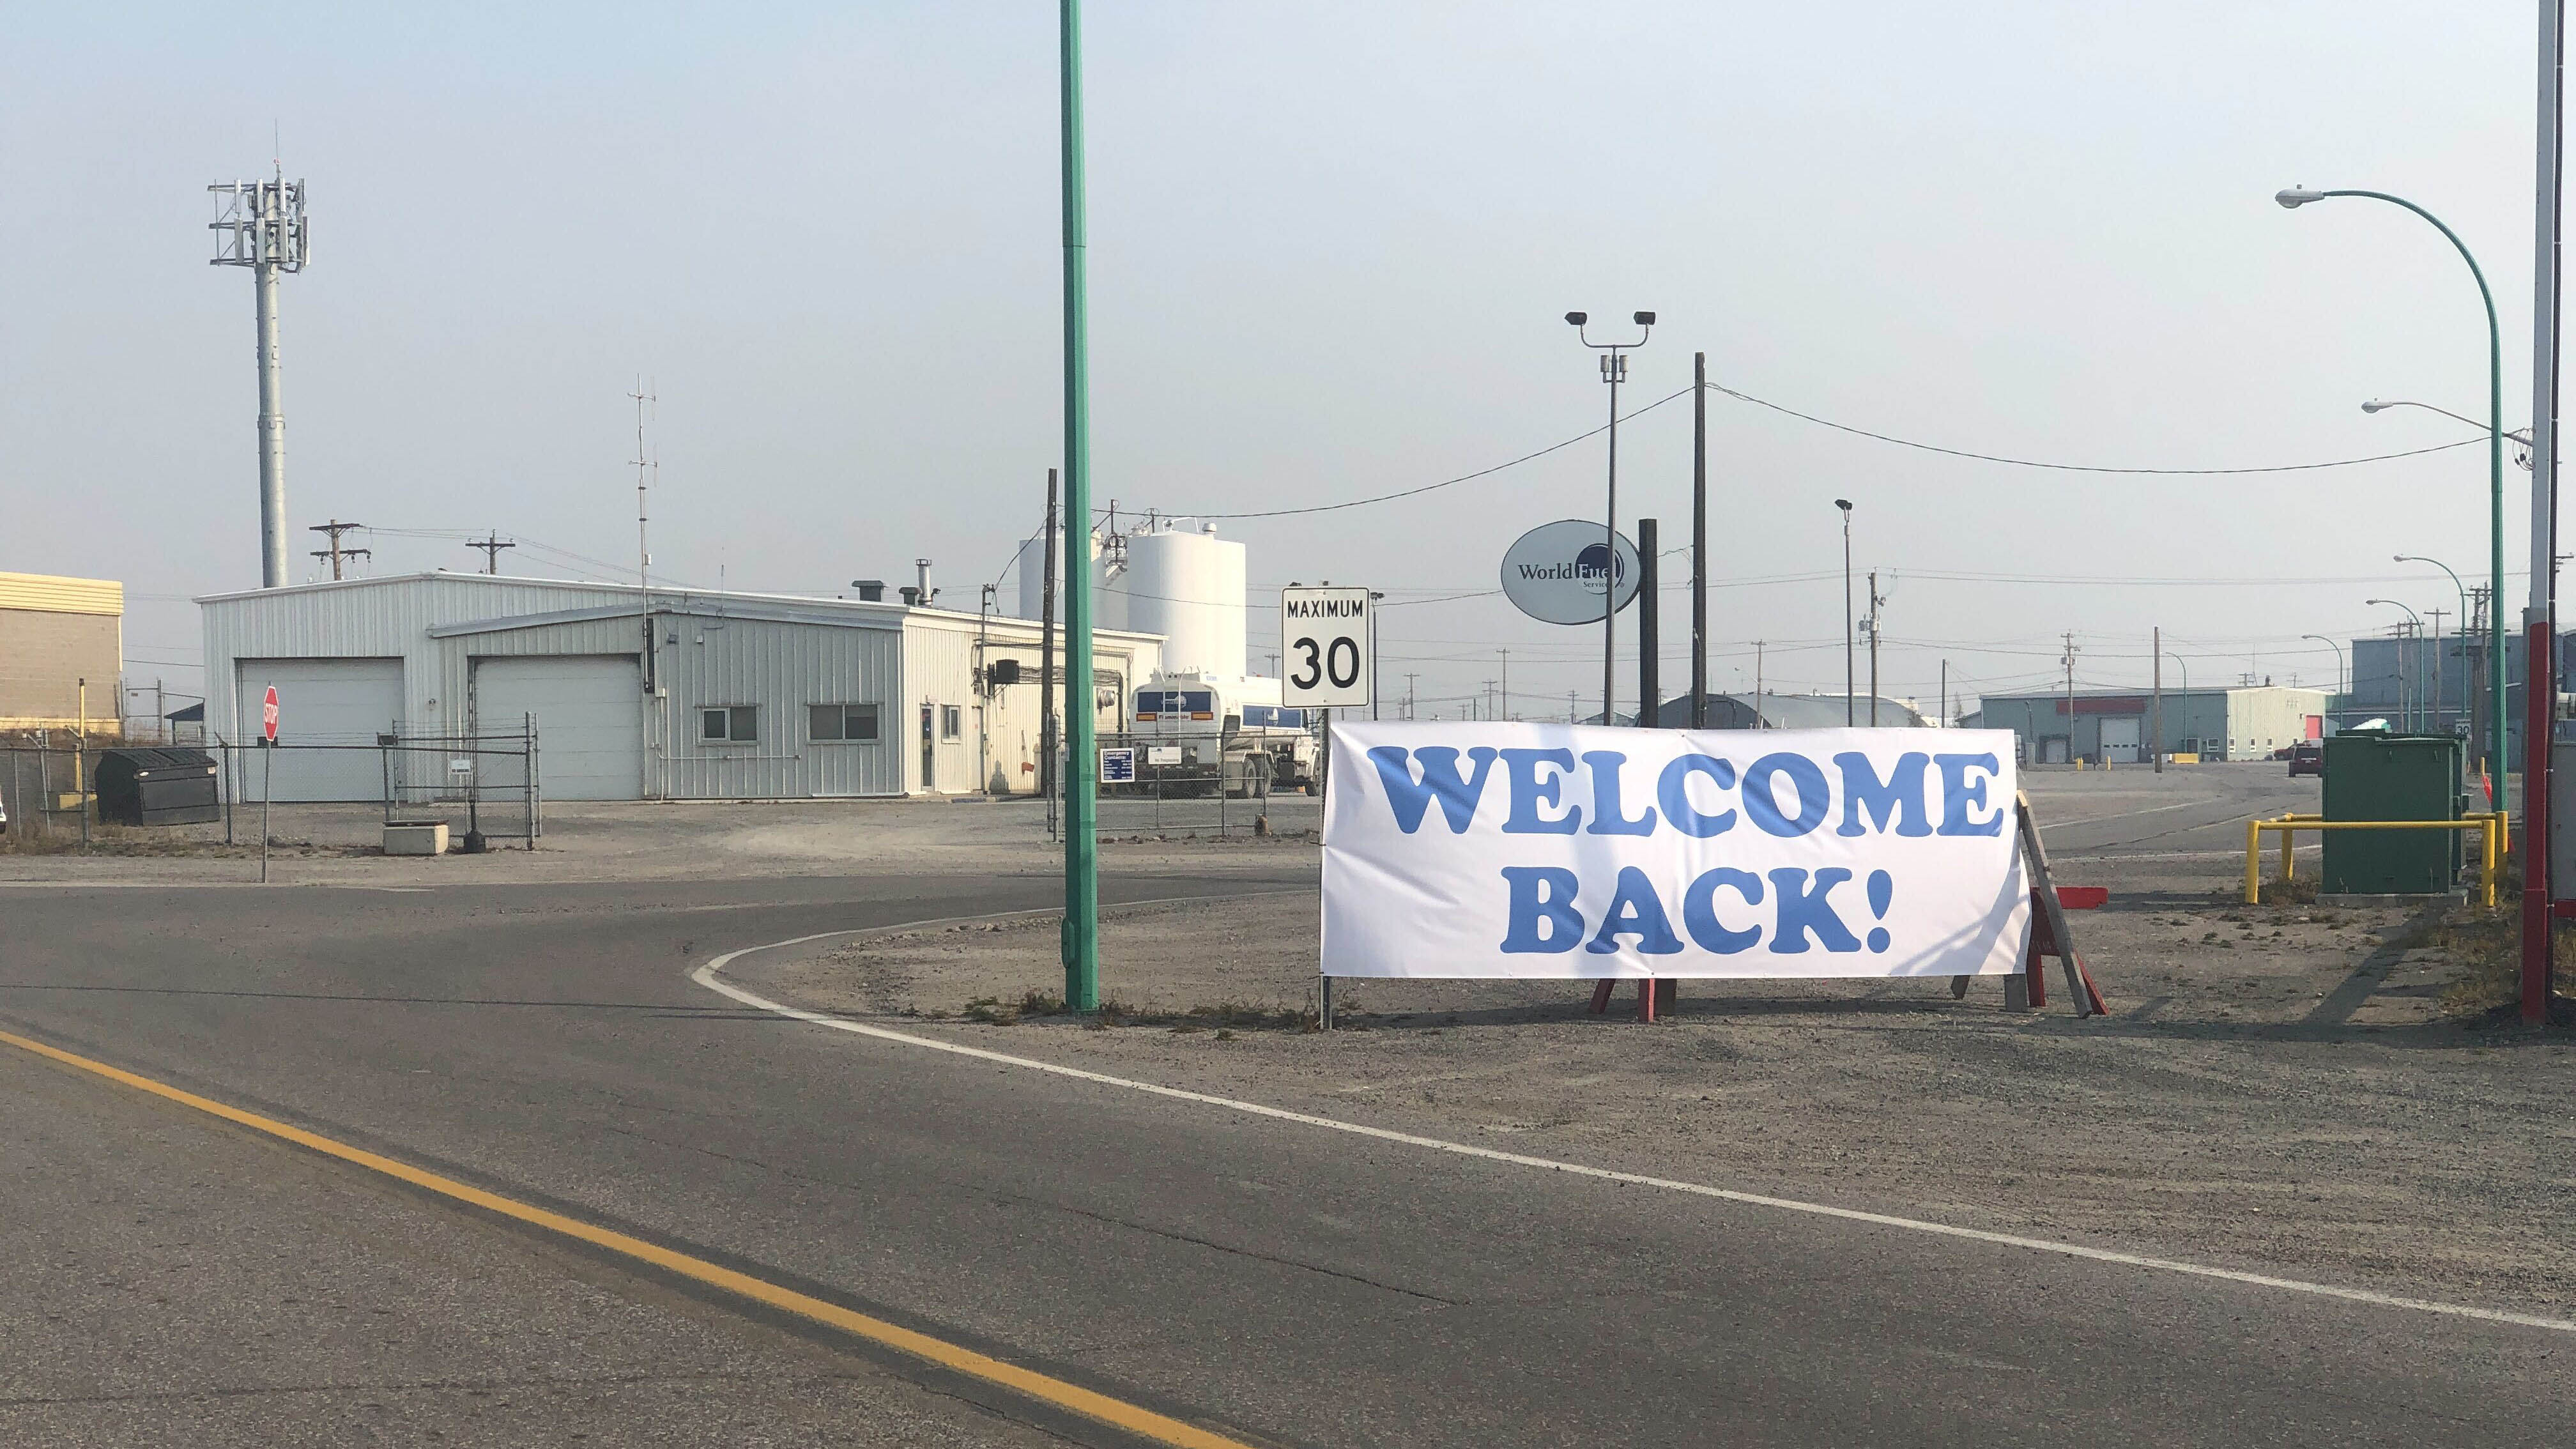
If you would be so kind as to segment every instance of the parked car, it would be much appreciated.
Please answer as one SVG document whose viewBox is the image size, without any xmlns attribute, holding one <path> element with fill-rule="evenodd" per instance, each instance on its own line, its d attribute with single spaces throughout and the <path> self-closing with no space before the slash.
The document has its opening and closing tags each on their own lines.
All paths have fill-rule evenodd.
<svg viewBox="0 0 2576 1449">
<path fill-rule="evenodd" d="M 2293 745 L 2288 756 L 2288 774 L 2293 777 L 2306 774 L 2322 777 L 2324 760 L 2321 742 L 2310 741 Z"/>
</svg>

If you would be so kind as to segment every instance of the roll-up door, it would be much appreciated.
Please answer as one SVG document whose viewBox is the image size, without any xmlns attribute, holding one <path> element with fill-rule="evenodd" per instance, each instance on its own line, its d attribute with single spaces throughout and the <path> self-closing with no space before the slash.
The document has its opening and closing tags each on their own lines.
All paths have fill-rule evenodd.
<svg viewBox="0 0 2576 1449">
<path fill-rule="evenodd" d="M 279 750 L 269 759 L 250 751 L 238 756 L 234 767 L 236 799 L 290 802 L 383 800 L 385 759 L 377 746 L 379 734 L 393 732 L 402 711 L 403 661 L 397 657 L 358 659 L 237 659 L 233 741 L 253 744 L 262 737 L 262 706 L 267 688 L 276 687 L 280 702 Z"/>
<path fill-rule="evenodd" d="M 539 787 L 547 800 L 629 800 L 643 798 L 643 766 L 641 672 L 634 656 L 484 657 L 473 662 L 473 721 L 478 735 L 507 737 L 494 744 L 513 749 L 529 715 L 537 721 Z M 484 792 L 517 790 L 520 779 L 516 760 L 488 758 L 480 774 Z"/>
</svg>

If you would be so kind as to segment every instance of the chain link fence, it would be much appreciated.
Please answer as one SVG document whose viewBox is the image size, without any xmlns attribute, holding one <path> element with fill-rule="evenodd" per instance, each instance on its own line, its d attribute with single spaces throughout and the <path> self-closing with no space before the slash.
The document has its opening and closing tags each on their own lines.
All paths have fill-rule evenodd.
<svg viewBox="0 0 2576 1449">
<path fill-rule="evenodd" d="M 220 820 L 169 826 L 104 825 L 97 796 L 100 760 L 110 750 L 165 747 L 97 737 L 84 741 L 49 731 L 0 739 L 0 811 L 5 811 L 5 845 L 15 851 L 78 849 L 103 838 L 167 847 L 257 845 L 263 835 L 294 843 L 353 850 L 382 844 L 384 826 L 445 823 L 453 840 L 469 850 L 510 841 L 532 850 L 544 827 L 542 751 L 533 719 L 520 730 L 501 734 L 411 735 L 396 731 L 361 739 L 302 739 L 247 745 L 216 738 L 198 746 L 216 765 Z"/>
</svg>

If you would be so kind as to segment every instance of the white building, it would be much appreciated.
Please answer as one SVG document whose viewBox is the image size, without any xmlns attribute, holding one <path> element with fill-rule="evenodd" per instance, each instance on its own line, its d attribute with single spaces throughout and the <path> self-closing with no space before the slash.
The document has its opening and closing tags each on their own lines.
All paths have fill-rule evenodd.
<svg viewBox="0 0 2576 1449">
<path fill-rule="evenodd" d="M 1038 778 L 1040 629 L 1031 621 L 864 600 L 653 588 L 648 597 L 639 587 L 440 572 L 218 594 L 202 598 L 208 733 L 237 743 L 257 740 L 266 688 L 279 690 L 282 742 L 371 747 L 390 734 L 410 741 L 473 735 L 517 736 L 534 717 L 544 795 L 551 799 L 771 799 L 1033 791 Z M 415 797 L 435 787 L 436 751 L 281 750 L 271 762 L 276 800 L 383 800 L 388 768 Z M 1104 630 L 1095 637 L 1095 714 L 1102 731 L 1123 729 L 1132 688 L 1161 666 L 1159 638 Z M 260 783 L 245 772 L 245 798 L 257 798 Z M 516 784 L 484 776 L 486 790 Z"/>
</svg>

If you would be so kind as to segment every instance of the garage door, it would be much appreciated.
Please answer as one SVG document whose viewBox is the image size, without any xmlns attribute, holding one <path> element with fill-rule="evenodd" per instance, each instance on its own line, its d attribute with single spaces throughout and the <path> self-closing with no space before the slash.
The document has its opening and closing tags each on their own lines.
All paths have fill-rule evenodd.
<svg viewBox="0 0 2576 1449">
<path fill-rule="evenodd" d="M 237 767 L 237 798 L 255 801 L 381 801 L 384 797 L 384 761 L 376 736 L 393 731 L 402 712 L 403 664 L 399 658 L 343 659 L 237 660 L 235 741 L 257 741 L 261 735 L 261 709 L 266 689 L 275 686 L 280 698 L 280 748 L 272 759 L 244 754 Z"/>
<path fill-rule="evenodd" d="M 640 671 L 634 656 L 485 657 L 473 663 L 474 718 L 480 734 L 516 735 L 528 714 L 536 717 L 539 743 L 538 772 L 543 795 L 550 800 L 629 800 L 642 798 L 643 768 Z M 482 773 L 485 791 L 517 789 L 520 780 L 515 761 L 496 761 Z"/>
<path fill-rule="evenodd" d="M 2142 738 L 2141 721 L 2138 717 L 2102 718 L 2100 726 L 2103 753 L 2108 763 L 2138 763 L 2142 757 Z"/>
</svg>

